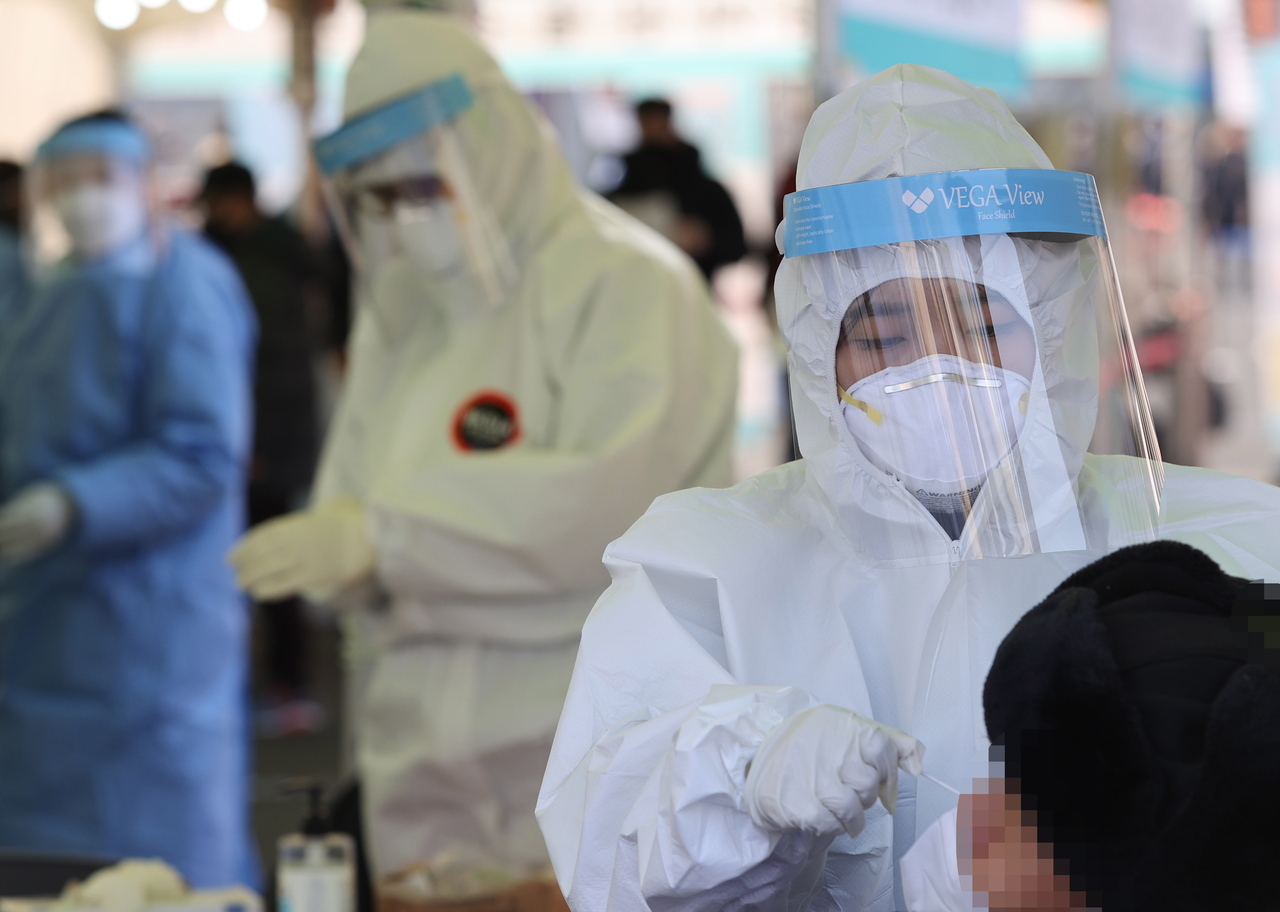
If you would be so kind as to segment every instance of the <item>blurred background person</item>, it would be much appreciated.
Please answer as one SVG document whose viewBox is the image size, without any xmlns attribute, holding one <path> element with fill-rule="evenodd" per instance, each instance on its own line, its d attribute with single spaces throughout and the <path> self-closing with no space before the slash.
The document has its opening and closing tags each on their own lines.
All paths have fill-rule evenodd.
<svg viewBox="0 0 1280 912">
<path fill-rule="evenodd" d="M 244 705 L 247 614 L 223 555 L 243 526 L 243 485 L 249 450 L 253 315 L 241 283 L 227 259 L 199 238 L 157 223 L 148 206 L 149 140 L 123 115 L 108 111 L 68 122 L 39 147 L 37 183 L 39 201 L 56 211 L 72 251 L 37 292 L 29 315 L 0 337 L 0 846 L 45 852 L 162 858 L 176 866 L 194 887 L 253 882 L 248 839 Z"/>
<path fill-rule="evenodd" d="M 229 163 L 207 171 L 200 196 L 205 212 L 205 233 L 232 258 L 245 284 L 257 314 L 259 337 L 254 378 L 254 438 L 247 499 L 249 523 L 252 527 L 300 507 L 311 485 L 319 446 L 315 364 L 318 342 L 312 315 L 320 294 L 321 273 L 316 257 L 300 233 L 284 219 L 264 214 L 257 204 L 254 175 L 241 163 Z M 266 648 L 257 727 L 265 735 L 296 734 L 315 730 L 324 722 L 321 705 L 311 698 L 308 669 L 309 624 L 301 598 L 295 596 L 259 605 Z"/>
<path fill-rule="evenodd" d="M 747 251 L 742 221 L 728 190 L 704 170 L 699 149 L 682 138 L 676 129 L 672 104 L 664 98 L 650 98 L 637 103 L 635 111 L 641 134 L 639 145 L 624 157 L 624 176 L 610 198 L 661 231 L 693 258 L 709 282 L 718 268 L 741 260 Z"/>
<path fill-rule="evenodd" d="M 25 211 L 23 168 L 13 161 L 0 161 L 0 327 L 4 327 L 25 297 L 28 284 L 28 276 L 24 244 L 26 218 Z"/>
<path fill-rule="evenodd" d="M 1201 185 L 1202 212 L 1206 231 L 1214 242 L 1218 264 L 1218 280 L 1225 286 L 1237 291 L 1244 291 L 1248 287 L 1249 233 L 1249 164 L 1247 155 L 1248 133 L 1238 126 L 1217 122 L 1206 129 L 1207 153 L 1202 164 Z"/>
<path fill-rule="evenodd" d="M 468 871 L 497 867 L 516 879 L 534 876 L 548 860 L 532 811 L 586 615 L 607 581 L 600 554 L 657 495 L 690 485 L 724 485 L 730 481 L 737 355 L 693 263 L 675 248 L 577 184 L 544 122 L 457 17 L 408 9 L 371 12 L 366 39 L 347 80 L 346 125 L 315 148 L 358 238 L 360 299 L 347 386 L 327 442 L 314 507 L 253 530 L 231 555 L 246 589 L 263 600 L 309 591 L 343 591 L 359 777 L 374 874 L 385 877 L 415 865 L 456 863 Z"/>
</svg>

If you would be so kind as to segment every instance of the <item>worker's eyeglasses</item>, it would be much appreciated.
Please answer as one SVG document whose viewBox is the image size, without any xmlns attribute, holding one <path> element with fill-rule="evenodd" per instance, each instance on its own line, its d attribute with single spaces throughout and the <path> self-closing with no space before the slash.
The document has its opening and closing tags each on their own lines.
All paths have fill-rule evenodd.
<svg viewBox="0 0 1280 912">
<path fill-rule="evenodd" d="M 426 175 L 396 180 L 361 188 L 359 195 L 359 205 L 365 213 L 384 218 L 390 218 L 398 205 L 428 204 L 438 200 L 452 198 L 452 193 L 443 179 L 436 175 Z"/>
</svg>

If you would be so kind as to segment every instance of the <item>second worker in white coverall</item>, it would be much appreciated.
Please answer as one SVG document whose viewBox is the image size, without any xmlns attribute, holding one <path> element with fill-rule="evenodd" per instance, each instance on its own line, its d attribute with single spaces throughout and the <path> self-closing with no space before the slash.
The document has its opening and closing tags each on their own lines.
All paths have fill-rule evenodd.
<svg viewBox="0 0 1280 912">
<path fill-rule="evenodd" d="M 532 811 L 576 654 L 580 626 L 608 580 L 599 555 L 659 494 L 684 487 L 730 483 L 737 353 L 692 262 L 664 240 L 576 184 L 547 126 L 458 19 L 440 13 L 392 9 L 371 12 L 366 40 L 347 77 L 346 124 L 315 149 L 357 245 L 360 303 L 347 386 L 325 448 L 313 507 L 253 531 L 232 556 L 244 585 L 258 598 L 278 598 L 290 592 L 343 592 L 350 674 L 354 677 L 356 754 L 373 866 L 379 876 L 459 850 L 532 871 L 547 859 Z"/>
</svg>

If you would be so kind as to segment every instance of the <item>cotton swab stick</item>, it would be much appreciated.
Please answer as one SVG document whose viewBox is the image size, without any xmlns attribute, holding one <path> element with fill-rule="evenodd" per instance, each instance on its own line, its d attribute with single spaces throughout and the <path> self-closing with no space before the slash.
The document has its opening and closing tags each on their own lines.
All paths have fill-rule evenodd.
<svg viewBox="0 0 1280 912">
<path fill-rule="evenodd" d="M 921 772 L 920 777 L 929 781 L 950 792 L 960 797 L 963 794 L 958 790 L 927 773 Z"/>
</svg>

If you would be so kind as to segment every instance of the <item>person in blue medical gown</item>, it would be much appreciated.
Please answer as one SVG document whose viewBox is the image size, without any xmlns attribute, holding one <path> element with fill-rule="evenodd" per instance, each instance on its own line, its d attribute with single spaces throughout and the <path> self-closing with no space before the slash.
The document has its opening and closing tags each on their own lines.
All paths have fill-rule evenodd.
<svg viewBox="0 0 1280 912">
<path fill-rule="evenodd" d="M 195 887 L 214 887 L 252 878 L 247 821 L 245 720 L 246 610 L 223 556 L 243 527 L 242 492 L 250 442 L 250 372 L 256 329 L 247 296 L 229 261 L 200 237 L 161 226 L 149 213 L 146 177 L 149 149 L 145 136 L 123 116 L 109 112 L 71 121 L 39 149 L 35 178 L 40 204 L 53 206 L 71 241 L 71 251 L 0 340 L 0 846 L 53 853 L 159 857 L 176 866 Z"/>
</svg>

